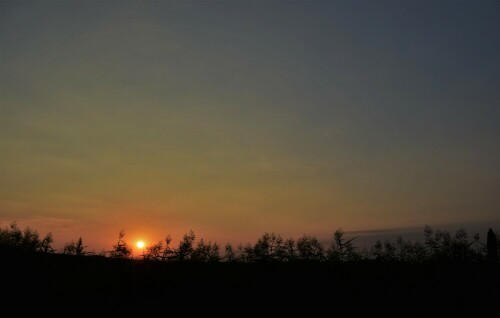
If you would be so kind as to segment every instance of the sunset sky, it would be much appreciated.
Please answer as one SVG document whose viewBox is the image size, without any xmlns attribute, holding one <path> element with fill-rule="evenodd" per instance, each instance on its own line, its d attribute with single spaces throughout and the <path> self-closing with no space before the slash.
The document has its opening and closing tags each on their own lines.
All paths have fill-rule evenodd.
<svg viewBox="0 0 500 318">
<path fill-rule="evenodd" d="M 500 225 L 500 1 L 9 1 L 0 1 L 0 227 L 13 222 L 54 234 L 56 248 L 81 236 L 90 250 L 109 250 L 123 229 L 127 241 L 157 242 L 170 233 L 175 241 L 191 229 L 207 241 L 239 243 L 253 242 L 266 231 L 296 238 L 306 233 L 326 239 L 339 227 L 347 231 L 363 231 L 451 224 L 485 224 L 486 228 Z"/>
</svg>

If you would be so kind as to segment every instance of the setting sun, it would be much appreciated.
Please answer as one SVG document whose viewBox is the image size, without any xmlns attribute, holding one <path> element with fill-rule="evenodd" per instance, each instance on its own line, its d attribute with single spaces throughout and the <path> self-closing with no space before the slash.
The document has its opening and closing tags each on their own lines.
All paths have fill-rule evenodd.
<svg viewBox="0 0 500 318">
<path fill-rule="evenodd" d="M 138 241 L 136 244 L 137 247 L 139 248 L 143 248 L 145 245 L 146 244 L 142 241 Z"/>
</svg>

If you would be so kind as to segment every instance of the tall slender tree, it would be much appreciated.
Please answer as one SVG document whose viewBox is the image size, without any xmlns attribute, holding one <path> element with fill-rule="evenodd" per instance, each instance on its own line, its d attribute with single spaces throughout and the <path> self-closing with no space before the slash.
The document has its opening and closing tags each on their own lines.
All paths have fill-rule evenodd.
<svg viewBox="0 0 500 318">
<path fill-rule="evenodd" d="M 495 234 L 491 228 L 489 228 L 487 235 L 487 257 L 489 261 L 493 262 L 497 262 L 498 260 L 498 243 L 497 238 Z"/>
</svg>

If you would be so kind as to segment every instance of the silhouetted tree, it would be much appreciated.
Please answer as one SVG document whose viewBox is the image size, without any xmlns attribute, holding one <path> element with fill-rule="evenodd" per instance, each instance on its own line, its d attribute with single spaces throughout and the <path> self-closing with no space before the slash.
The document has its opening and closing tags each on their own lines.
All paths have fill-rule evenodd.
<svg viewBox="0 0 500 318">
<path fill-rule="evenodd" d="M 44 253 L 51 253 L 55 252 L 51 245 L 53 242 L 54 241 L 52 233 L 48 232 L 42 240 L 39 246 L 39 251 L 43 252 Z"/>
<path fill-rule="evenodd" d="M 473 243 L 475 247 L 474 252 L 473 250 L 474 257 L 476 260 L 481 261 L 483 258 L 483 254 L 486 254 L 485 244 L 480 241 L 480 234 L 478 233 L 476 233 L 473 238 L 474 239 Z"/>
<path fill-rule="evenodd" d="M 418 241 L 414 243 L 399 236 L 395 242 L 377 240 L 375 244 L 369 248 L 365 247 L 363 255 L 357 252 L 352 242 L 357 238 L 345 238 L 345 232 L 340 228 L 334 232 L 332 244 L 326 251 L 315 236 L 304 235 L 296 241 L 291 238 L 284 240 L 279 234 L 265 232 L 253 245 L 249 243 L 245 245 L 239 244 L 235 250 L 230 243 L 226 244 L 223 257 L 219 253 L 219 244 L 201 239 L 195 244 L 195 233 L 191 230 L 182 237 L 177 248 L 172 248 L 170 234 L 165 238 L 165 242 L 160 241 L 147 247 L 143 255 L 144 260 L 173 261 L 217 262 L 221 260 L 228 262 L 288 262 L 296 260 L 319 261 L 327 260 L 336 261 L 349 261 L 367 259 L 373 259 L 381 261 L 422 262 L 429 260 L 481 261 L 487 259 L 494 262 L 498 261 L 500 241 L 498 235 L 490 228 L 487 235 L 487 245 L 480 241 L 480 237 L 477 232 L 471 240 L 464 228 L 459 228 L 452 237 L 448 231 L 434 230 L 429 226 L 424 228 L 425 240 L 424 245 Z M 50 232 L 41 238 L 37 231 L 29 227 L 21 230 L 14 221 L 9 227 L 0 228 L 0 250 L 8 249 L 29 252 L 53 253 L 53 236 Z M 113 245 L 113 249 L 110 253 L 111 257 L 120 258 L 130 257 L 131 249 L 124 239 L 125 231 L 120 231 L 117 244 Z M 76 242 L 72 241 L 65 244 L 62 253 L 73 255 L 87 255 L 81 236 Z"/>
<path fill-rule="evenodd" d="M 256 257 L 255 256 L 253 247 L 250 243 L 246 243 L 244 246 L 241 244 L 238 245 L 238 254 L 239 258 L 242 262 L 246 262 L 248 263 L 256 261 Z"/>
<path fill-rule="evenodd" d="M 1 229 L 0 232 L 0 248 L 23 251 L 28 252 L 43 252 L 48 253 L 55 252 L 51 245 L 53 242 L 53 238 L 52 233 L 48 232 L 42 240 L 37 231 L 27 227 L 23 231 L 19 229 L 16 222 L 12 222 L 9 228 Z"/>
<path fill-rule="evenodd" d="M 471 255 L 470 246 L 475 242 L 468 242 L 468 234 L 464 228 L 461 228 L 456 231 L 455 236 L 451 244 L 451 256 L 455 259 L 465 260 L 470 259 Z"/>
<path fill-rule="evenodd" d="M 191 260 L 199 262 L 215 262 L 220 260 L 219 253 L 219 247 L 217 243 L 212 243 L 210 242 L 206 243 L 202 238 L 197 244 L 196 248 L 193 251 L 191 255 Z"/>
<path fill-rule="evenodd" d="M 413 253 L 414 257 L 411 259 L 415 262 L 423 262 L 427 260 L 427 251 L 425 247 L 425 245 L 418 241 L 416 241 L 413 245 Z"/>
<path fill-rule="evenodd" d="M 383 260 L 384 258 L 384 250 L 383 245 L 381 240 L 377 240 L 373 246 L 371 247 L 370 252 L 374 259 L 377 260 Z"/>
<path fill-rule="evenodd" d="M 111 252 L 111 257 L 118 258 L 128 258 L 131 254 L 132 253 L 131 249 L 128 245 L 124 240 L 125 233 L 123 230 L 119 232 L 119 236 L 117 244 L 113 245 L 113 249 Z"/>
<path fill-rule="evenodd" d="M 405 241 L 402 237 L 403 236 L 398 236 L 397 240 L 396 241 L 396 257 L 398 261 L 408 262 L 412 262 L 415 261 L 414 256 L 414 248 L 413 244 L 409 241 Z"/>
<path fill-rule="evenodd" d="M 436 259 L 445 259 L 451 257 L 451 237 L 449 233 L 450 232 L 438 230 L 434 231 L 427 224 L 424 231 L 425 235 L 425 243 L 429 250 L 431 258 Z"/>
<path fill-rule="evenodd" d="M 395 246 L 390 240 L 386 240 L 385 242 L 384 240 L 384 259 L 389 261 L 393 261 L 396 260 L 397 256 L 396 255 L 396 250 L 397 250 Z"/>
<path fill-rule="evenodd" d="M 497 248 L 498 246 L 497 254 L 500 255 L 500 232 L 499 234 L 496 230 L 494 233 L 497 238 Z"/>
<path fill-rule="evenodd" d="M 279 234 L 272 233 L 271 238 L 271 254 L 273 259 L 277 261 L 284 261 L 286 258 L 286 247 L 285 242 Z"/>
<path fill-rule="evenodd" d="M 228 242 L 225 246 L 225 251 L 223 259 L 227 262 L 233 262 L 237 261 L 237 257 L 235 252 L 231 244 L 229 243 Z"/>
<path fill-rule="evenodd" d="M 165 242 L 166 244 L 162 254 L 162 260 L 165 261 L 170 261 L 175 259 L 176 257 L 176 251 L 170 245 L 170 244 L 172 241 L 172 239 L 170 235 L 168 234 L 165 239 Z"/>
<path fill-rule="evenodd" d="M 194 233 L 191 229 L 190 232 L 185 234 L 184 235 L 182 240 L 180 241 L 178 249 L 175 252 L 177 260 L 182 261 L 184 261 L 189 260 L 194 250 L 193 246 L 195 239 L 195 235 Z"/>
<path fill-rule="evenodd" d="M 13 222 L 10 227 L 10 231 L 9 232 L 10 236 L 9 241 L 11 247 L 19 249 L 24 249 L 22 245 L 23 239 L 23 233 L 18 227 L 16 222 Z"/>
<path fill-rule="evenodd" d="M 146 250 L 144 253 L 144 260 L 149 260 L 160 261 L 164 258 L 162 258 L 163 254 L 163 243 L 164 242 L 160 241 L 159 242 L 155 244 L 150 244 L 147 248 L 146 246 Z"/>
<path fill-rule="evenodd" d="M 220 253 L 219 254 L 220 247 L 216 242 L 212 243 L 209 240 L 208 247 L 208 261 L 211 262 L 217 262 L 221 260 Z"/>
<path fill-rule="evenodd" d="M 493 262 L 497 262 L 498 260 L 498 243 L 497 238 L 495 234 L 491 228 L 489 228 L 487 235 L 487 257 L 489 261 Z"/>
<path fill-rule="evenodd" d="M 296 249 L 296 245 L 295 241 L 291 238 L 290 238 L 286 240 L 284 244 L 284 258 L 283 260 L 287 261 L 291 261 L 295 260 L 297 256 Z"/>
<path fill-rule="evenodd" d="M 372 256 L 375 260 L 382 261 L 395 261 L 397 258 L 397 247 L 389 240 L 385 240 L 383 243 L 381 240 L 377 240 L 374 246 L 371 247 L 370 252 Z"/>
<path fill-rule="evenodd" d="M 83 243 L 81 236 L 76 242 L 72 241 L 68 243 L 66 243 L 63 249 L 63 254 L 74 255 L 76 255 L 81 256 L 86 254 L 86 252 L 84 251 L 87 246 L 84 246 Z"/>
<path fill-rule="evenodd" d="M 425 235 L 426 239 L 425 243 L 429 251 L 430 257 L 432 259 L 436 259 L 440 260 L 451 259 L 463 261 L 468 260 L 480 260 L 483 256 L 483 249 L 479 240 L 479 233 L 475 234 L 472 241 L 469 241 L 468 235 L 464 228 L 458 229 L 453 237 L 446 231 L 435 230 L 435 232 L 428 226 L 425 227 Z"/>
<path fill-rule="evenodd" d="M 357 237 L 352 238 L 348 240 L 344 240 L 344 231 L 340 228 L 334 232 L 333 237 L 333 242 L 327 252 L 328 259 L 332 261 L 350 261 L 360 259 L 360 255 L 355 252 L 355 248 L 352 243 Z"/>
<path fill-rule="evenodd" d="M 34 230 L 33 230 L 29 227 L 27 227 L 23 232 L 21 239 L 20 246 L 22 250 L 29 251 L 36 251 L 39 247 L 41 243 L 39 236 L 39 234 Z"/>
<path fill-rule="evenodd" d="M 260 261 L 265 261 L 280 260 L 283 258 L 284 252 L 283 240 L 280 235 L 274 233 L 274 232 L 270 234 L 266 232 L 257 241 L 253 249 L 253 253 L 255 260 Z"/>
<path fill-rule="evenodd" d="M 253 254 L 255 258 L 256 261 L 268 261 L 271 259 L 270 246 L 270 237 L 269 233 L 265 233 L 262 237 L 258 239 L 253 248 Z"/>
<path fill-rule="evenodd" d="M 320 261 L 324 259 L 324 255 L 325 253 L 324 248 L 315 236 L 304 235 L 298 239 L 296 244 L 298 256 L 298 259 L 302 260 L 315 261 Z"/>
</svg>

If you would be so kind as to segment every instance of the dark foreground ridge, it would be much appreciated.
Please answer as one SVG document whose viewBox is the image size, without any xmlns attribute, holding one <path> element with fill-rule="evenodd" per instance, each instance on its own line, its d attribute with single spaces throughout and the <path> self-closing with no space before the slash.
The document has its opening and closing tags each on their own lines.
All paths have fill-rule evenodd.
<svg viewBox="0 0 500 318">
<path fill-rule="evenodd" d="M 309 314 L 327 312 L 395 312 L 402 308 L 401 316 L 412 316 L 431 317 L 438 313 L 456 314 L 474 317 L 481 313 L 491 311 L 498 312 L 500 277 L 500 264 L 487 262 L 428 262 L 419 264 L 395 262 L 363 261 L 344 262 L 335 264 L 309 261 L 256 263 L 201 263 L 189 262 L 181 263 L 147 262 L 129 259 L 116 259 L 100 256 L 75 256 L 60 254 L 12 252 L 2 253 L 0 261 L 5 304 L 15 306 L 20 314 L 30 310 L 38 312 L 76 310 L 80 313 L 87 311 L 125 313 L 165 312 L 178 308 L 187 314 L 200 311 L 239 315 L 248 312 L 263 313 L 276 312 L 289 314 L 303 309 Z"/>
<path fill-rule="evenodd" d="M 424 317 L 476 317 L 487 314 L 498 317 L 500 298 L 500 272 L 498 235 L 491 229 L 487 231 L 486 242 L 481 241 L 479 233 L 470 238 L 463 228 L 454 234 L 425 227 L 425 239 L 423 243 L 406 241 L 400 238 L 395 242 L 379 241 L 367 251 L 359 252 L 353 243 L 355 238 L 345 238 L 342 229 L 335 231 L 331 245 L 326 248 L 313 236 L 284 240 L 276 233 L 266 233 L 254 243 L 234 248 L 227 244 L 222 255 L 217 244 L 200 239 L 197 243 L 193 231 L 184 235 L 177 246 L 172 245 L 171 237 L 147 247 L 139 258 L 132 258 L 130 248 L 121 232 L 110 253 L 99 255 L 88 253 L 82 239 L 70 242 L 59 253 L 52 248 L 53 237 L 50 233 L 41 238 L 36 231 L 29 228 L 21 231 L 14 222 L 9 228 L 0 229 L 0 266 L 2 293 L 0 302 L 3 312 L 15 312 L 22 316 L 29 314 L 53 314 L 69 316 L 105 315 L 110 316 L 182 315 L 225 316 L 273 315 L 332 316 L 366 314 L 373 316 Z"/>
</svg>

